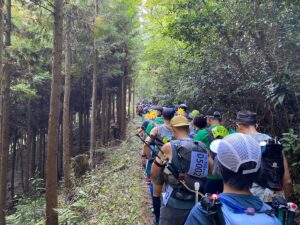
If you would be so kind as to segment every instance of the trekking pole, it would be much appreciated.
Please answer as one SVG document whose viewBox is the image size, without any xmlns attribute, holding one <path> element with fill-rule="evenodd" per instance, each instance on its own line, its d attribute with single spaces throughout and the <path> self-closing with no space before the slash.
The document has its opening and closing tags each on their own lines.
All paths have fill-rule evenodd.
<svg viewBox="0 0 300 225">
<path fill-rule="evenodd" d="M 149 143 L 147 143 L 143 138 L 142 140 L 142 136 L 141 138 L 139 134 L 136 134 L 137 138 L 138 136 L 140 140 L 150 149 L 151 149 L 151 147 Z M 156 157 L 158 157 L 161 161 L 162 159 L 157 155 L 159 154 L 157 154 L 153 151 Z M 161 152 L 163 154 L 164 154 L 161 149 L 157 146 L 157 147 L 160 153 Z"/>
<path fill-rule="evenodd" d="M 293 225 L 295 220 L 295 213 L 298 207 L 295 203 L 289 202 L 286 204 L 288 205 L 288 209 L 287 218 L 286 225 Z"/>
<path fill-rule="evenodd" d="M 198 198 L 199 196 L 200 183 L 199 182 L 195 182 L 194 184 L 195 190 L 195 205 L 197 205 L 199 200 Z"/>
</svg>

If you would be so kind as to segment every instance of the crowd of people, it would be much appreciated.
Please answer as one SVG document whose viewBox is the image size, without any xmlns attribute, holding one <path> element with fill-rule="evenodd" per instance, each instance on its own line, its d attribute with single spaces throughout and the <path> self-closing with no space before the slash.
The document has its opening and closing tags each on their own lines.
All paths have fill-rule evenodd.
<svg viewBox="0 0 300 225">
<path fill-rule="evenodd" d="M 142 118 L 142 123 L 137 135 L 142 140 L 142 164 L 145 168 L 146 180 L 152 200 L 153 225 L 211 225 L 219 224 L 234 225 L 249 224 L 254 225 L 293 224 L 293 219 L 297 206 L 292 203 L 286 203 L 291 199 L 293 189 L 287 161 L 282 150 L 282 146 L 279 141 L 266 134 L 257 131 L 258 124 L 255 112 L 244 110 L 237 112 L 235 120 L 235 129 L 227 129 L 222 123 L 222 114 L 218 109 L 211 107 L 204 113 L 198 109 L 190 110 L 186 104 L 182 104 L 175 106 L 155 106 L 146 101 L 140 103 L 137 107 L 137 112 Z"/>
</svg>

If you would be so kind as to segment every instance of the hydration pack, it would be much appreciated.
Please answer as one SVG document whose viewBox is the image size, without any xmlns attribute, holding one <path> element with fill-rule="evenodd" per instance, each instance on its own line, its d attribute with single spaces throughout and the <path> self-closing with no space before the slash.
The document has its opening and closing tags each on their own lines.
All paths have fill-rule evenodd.
<svg viewBox="0 0 300 225">
<path fill-rule="evenodd" d="M 175 191 L 179 192 L 178 195 L 179 196 L 181 192 L 188 192 L 187 189 L 194 190 L 196 181 L 200 184 L 200 190 L 203 183 L 208 173 L 208 154 L 205 145 L 201 142 L 196 142 L 191 139 L 183 139 L 179 140 L 171 141 L 172 151 L 172 161 L 170 165 L 173 171 L 171 174 L 167 166 L 164 171 L 164 175 L 166 183 L 171 186 Z"/>
<path fill-rule="evenodd" d="M 265 188 L 269 188 L 269 189 L 274 191 L 278 191 L 282 190 L 283 184 L 282 182 L 284 174 L 284 167 L 283 150 L 283 146 L 279 143 L 273 140 L 269 140 L 269 141 L 264 143 L 266 144 L 262 146 L 262 155 L 261 168 L 256 183 L 262 187 Z"/>
<path fill-rule="evenodd" d="M 229 132 L 224 126 L 220 125 L 213 127 L 209 127 L 205 129 L 207 131 L 209 140 L 211 142 L 215 140 L 216 139 L 221 139 L 228 135 L 229 133 Z"/>
</svg>

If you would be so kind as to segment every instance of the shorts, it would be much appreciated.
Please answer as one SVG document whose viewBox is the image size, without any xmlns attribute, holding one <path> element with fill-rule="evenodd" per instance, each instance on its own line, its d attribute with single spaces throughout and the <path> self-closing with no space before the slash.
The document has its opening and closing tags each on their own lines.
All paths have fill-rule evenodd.
<svg viewBox="0 0 300 225">
<path fill-rule="evenodd" d="M 166 206 L 163 205 L 160 210 L 160 216 L 159 225 L 183 225 L 185 222 L 191 210 L 192 209 L 179 209 Z"/>
</svg>

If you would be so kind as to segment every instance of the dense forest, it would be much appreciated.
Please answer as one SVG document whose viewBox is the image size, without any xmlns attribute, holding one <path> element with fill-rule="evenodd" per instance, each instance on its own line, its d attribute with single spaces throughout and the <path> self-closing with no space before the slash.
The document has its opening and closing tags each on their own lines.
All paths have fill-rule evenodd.
<svg viewBox="0 0 300 225">
<path fill-rule="evenodd" d="M 117 224 L 105 221 L 106 217 L 101 214 L 96 222 L 87 222 L 80 217 L 84 207 L 74 200 L 80 196 L 87 201 L 81 204 L 89 204 L 85 192 L 78 188 L 84 181 L 81 177 L 82 173 L 99 169 L 103 155 L 101 149 L 112 148 L 126 141 L 134 148 L 128 137 L 128 124 L 135 116 L 135 104 L 138 99 L 148 99 L 157 105 L 171 105 L 186 103 L 190 109 L 199 109 L 201 114 L 211 106 L 218 107 L 224 115 L 225 124 L 233 129 L 235 113 L 243 109 L 249 109 L 258 113 L 260 130 L 283 139 L 292 175 L 296 202 L 300 197 L 300 59 L 300 3 L 296 0 L 252 1 L 182 0 L 1 0 L 0 5 L 0 78 L 0 224 Z M 110 188 L 104 185 L 98 180 L 100 193 Z M 85 177 L 90 182 L 97 180 L 96 174 Z M 131 220 L 119 224 L 135 224 Z"/>
</svg>

